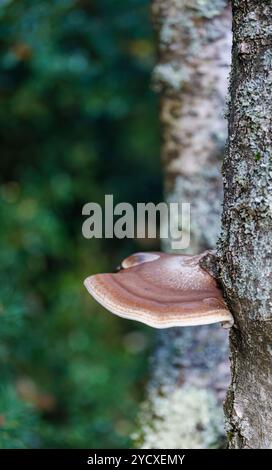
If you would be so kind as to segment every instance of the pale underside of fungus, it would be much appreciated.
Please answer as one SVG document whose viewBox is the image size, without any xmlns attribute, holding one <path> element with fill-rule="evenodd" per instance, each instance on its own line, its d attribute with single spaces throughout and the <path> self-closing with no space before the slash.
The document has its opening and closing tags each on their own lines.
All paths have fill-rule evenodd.
<svg viewBox="0 0 272 470">
<path fill-rule="evenodd" d="M 224 327 L 229 328 L 233 325 L 233 317 L 224 301 L 221 291 L 215 278 L 203 269 L 200 265 L 200 261 L 206 253 L 197 256 L 168 254 L 159 252 L 137 253 L 126 258 L 122 263 L 120 272 L 91 275 L 84 282 L 85 286 L 94 299 L 111 312 L 124 318 L 141 322 L 155 328 L 166 328 L 180 326 L 189 326 L 202 325 L 220 322 Z"/>
</svg>

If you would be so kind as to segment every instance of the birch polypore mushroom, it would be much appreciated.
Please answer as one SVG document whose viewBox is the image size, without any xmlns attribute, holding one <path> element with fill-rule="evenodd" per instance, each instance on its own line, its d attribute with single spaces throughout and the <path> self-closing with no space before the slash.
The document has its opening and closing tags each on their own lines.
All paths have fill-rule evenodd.
<svg viewBox="0 0 272 470">
<path fill-rule="evenodd" d="M 200 265 L 200 261 L 206 253 L 197 256 L 168 254 L 155 252 L 153 253 L 137 253 L 125 259 L 122 263 L 122 268 L 119 272 L 93 275 L 87 278 L 84 283 L 90 294 L 103 306 L 111 312 L 121 317 L 141 322 L 156 328 L 166 328 L 178 326 L 189 326 L 209 324 L 219 322 L 226 328 L 230 328 L 233 324 L 233 318 L 225 303 L 220 289 L 215 278 L 203 269 Z"/>
</svg>

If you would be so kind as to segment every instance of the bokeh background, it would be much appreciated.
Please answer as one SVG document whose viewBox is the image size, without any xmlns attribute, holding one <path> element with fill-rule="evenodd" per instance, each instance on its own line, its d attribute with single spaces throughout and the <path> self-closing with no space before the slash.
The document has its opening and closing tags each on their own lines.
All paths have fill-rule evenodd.
<svg viewBox="0 0 272 470">
<path fill-rule="evenodd" d="M 90 274 L 114 269 L 122 258 L 132 251 L 159 247 L 146 241 L 86 240 L 81 235 L 83 203 L 94 201 L 103 204 L 105 194 L 113 194 L 115 202 L 158 202 L 163 198 L 159 156 L 158 108 L 155 95 L 150 88 L 150 76 L 154 60 L 154 44 L 149 16 L 149 0 L 0 0 L 0 136 L 1 140 L 0 235 L 0 448 L 42 447 L 47 448 L 119 448 L 133 446 L 130 435 L 137 427 L 137 410 L 144 393 L 144 386 L 148 371 L 148 356 L 154 340 L 152 331 L 147 327 L 117 318 L 107 313 L 92 300 L 82 285 L 83 279 Z"/>
</svg>

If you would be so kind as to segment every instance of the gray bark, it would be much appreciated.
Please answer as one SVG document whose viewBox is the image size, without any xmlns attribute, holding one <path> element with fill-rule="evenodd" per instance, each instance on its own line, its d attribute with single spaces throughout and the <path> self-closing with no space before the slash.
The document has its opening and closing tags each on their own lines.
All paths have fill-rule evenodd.
<svg viewBox="0 0 272 470">
<path fill-rule="evenodd" d="M 231 52 L 231 12 L 226 0 L 205 1 L 191 0 L 153 0 L 152 12 L 158 47 L 158 63 L 154 71 L 154 86 L 161 96 L 162 157 L 165 174 L 165 196 L 167 201 L 191 202 L 191 243 L 189 252 L 196 253 L 215 246 L 219 232 L 222 196 L 221 161 L 227 134 L 227 126 L 223 116 Z M 148 385 L 147 396 L 141 412 L 141 429 L 137 437 L 138 445 L 144 448 L 197 448 L 218 447 L 223 433 L 223 414 L 221 410 L 222 403 L 229 380 L 229 372 L 226 331 L 217 326 L 203 326 L 198 328 L 171 329 L 159 333 L 157 346 L 151 365 L 151 378 Z"/>
<path fill-rule="evenodd" d="M 231 96 L 228 149 L 224 164 L 224 202 L 221 237 L 219 246 L 220 274 L 226 296 L 235 318 L 235 326 L 230 334 L 231 353 L 232 381 L 225 404 L 225 411 L 228 422 L 228 439 L 231 448 L 272 448 L 272 297 L 271 293 L 272 265 L 272 149 L 271 141 L 272 91 L 272 5 L 271 1 L 257 0 L 249 0 L 245 1 L 233 0 L 233 28 L 234 40 L 232 57 Z"/>
</svg>

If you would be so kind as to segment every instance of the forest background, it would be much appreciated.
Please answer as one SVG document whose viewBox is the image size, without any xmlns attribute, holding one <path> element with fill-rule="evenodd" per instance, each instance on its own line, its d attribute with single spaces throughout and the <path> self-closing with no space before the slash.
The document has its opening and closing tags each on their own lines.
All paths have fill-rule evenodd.
<svg viewBox="0 0 272 470">
<path fill-rule="evenodd" d="M 155 336 L 150 328 L 123 321 L 106 313 L 89 297 L 82 284 L 83 279 L 91 273 L 112 270 L 128 253 L 145 249 L 159 249 L 158 242 L 143 240 L 86 240 L 81 236 L 82 205 L 91 201 L 103 204 L 105 194 L 113 194 L 115 203 L 126 201 L 132 203 L 162 200 L 162 180 L 160 172 L 158 113 L 157 99 L 150 86 L 151 71 L 154 64 L 154 40 L 150 20 L 148 0 L 0 0 L 0 136 L 1 140 L 0 233 L 0 262 L 1 266 L 0 303 L 0 448 L 42 447 L 47 448 L 121 448 L 131 446 L 131 434 L 136 430 L 138 405 L 143 397 L 148 368 L 148 357 Z"/>
</svg>

